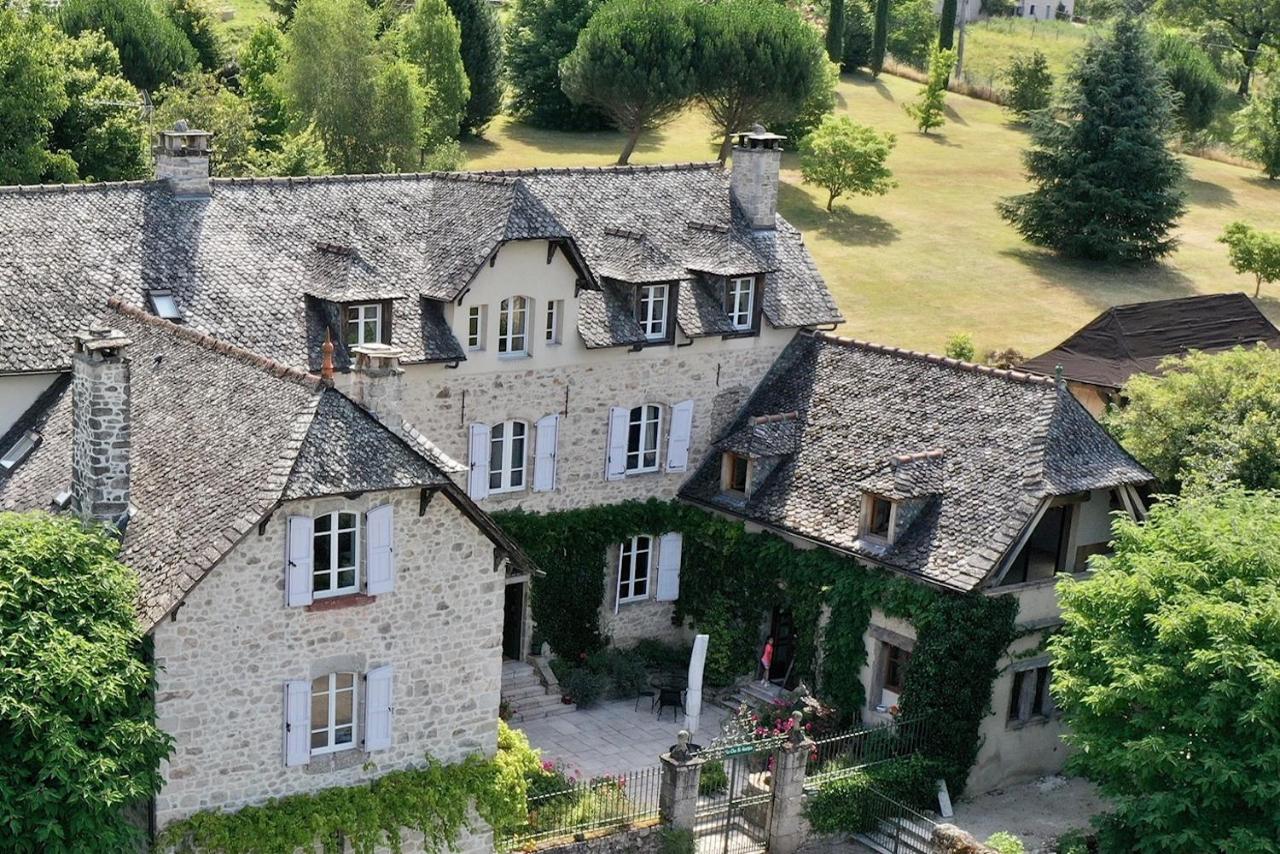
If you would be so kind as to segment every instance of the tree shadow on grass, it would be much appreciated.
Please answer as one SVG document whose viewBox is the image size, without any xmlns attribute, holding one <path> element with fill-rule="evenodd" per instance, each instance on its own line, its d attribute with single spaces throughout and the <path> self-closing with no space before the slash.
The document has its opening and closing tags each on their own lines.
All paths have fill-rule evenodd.
<svg viewBox="0 0 1280 854">
<path fill-rule="evenodd" d="M 591 131 L 579 132 L 544 129 L 517 122 L 506 125 L 505 134 L 512 140 L 547 153 L 561 155 L 607 157 L 611 163 L 617 159 L 625 143 L 625 135 L 617 131 Z M 637 144 L 632 156 L 650 154 L 659 151 L 667 144 L 667 132 L 663 129 L 644 131 Z M 707 160 L 715 158 L 715 146 L 708 144 Z M 486 145 L 495 145 L 486 141 Z"/>
<path fill-rule="evenodd" d="M 859 88 L 872 89 L 884 99 L 891 102 L 896 100 L 890 88 L 879 79 L 862 72 L 841 74 L 841 80 Z"/>
<path fill-rule="evenodd" d="M 1274 192 L 1280 194 L 1280 178 L 1274 179 L 1270 179 L 1264 174 L 1258 173 L 1242 179 L 1247 183 L 1262 190 Z"/>
<path fill-rule="evenodd" d="M 854 200 L 842 198 L 837 199 L 832 211 L 828 212 L 801 188 L 785 183 L 779 183 L 779 203 L 781 211 L 790 223 L 803 232 L 815 233 L 842 246 L 885 246 L 899 239 L 900 230 L 888 220 L 875 215 L 856 212 L 847 206 Z"/>
<path fill-rule="evenodd" d="M 1184 183 L 1184 188 L 1187 192 L 1187 201 L 1192 204 L 1211 208 L 1232 207 L 1237 205 L 1232 192 L 1227 188 L 1219 184 L 1189 177 Z"/>
<path fill-rule="evenodd" d="M 954 109 L 952 105 L 948 103 L 944 103 L 944 115 L 951 121 L 962 126 L 968 126 L 968 122 L 964 120 L 960 113 Z"/>
<path fill-rule="evenodd" d="M 932 142 L 937 145 L 947 147 L 951 147 L 960 148 L 960 144 L 951 141 L 943 135 L 929 133 L 917 132 L 917 136 Z"/>
<path fill-rule="evenodd" d="M 1132 264 L 1112 264 L 1064 258 L 1048 250 L 1028 245 L 1002 250 L 1000 254 L 1017 261 L 1051 288 L 1063 288 L 1095 307 L 1099 312 L 1114 305 L 1189 296 L 1199 293 L 1194 279 L 1166 263 Z"/>
</svg>

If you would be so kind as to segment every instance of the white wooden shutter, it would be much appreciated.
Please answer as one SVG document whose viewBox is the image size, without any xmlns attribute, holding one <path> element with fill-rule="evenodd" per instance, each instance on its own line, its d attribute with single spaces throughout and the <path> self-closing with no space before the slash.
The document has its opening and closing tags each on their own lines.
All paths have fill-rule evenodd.
<svg viewBox="0 0 1280 854">
<path fill-rule="evenodd" d="M 310 719 L 311 687 L 309 681 L 286 681 L 284 688 L 285 723 L 284 728 L 284 753 L 286 766 L 307 765 L 310 759 Z"/>
<path fill-rule="evenodd" d="M 393 691 L 392 667 L 388 665 L 371 670 L 366 674 L 364 747 L 366 751 L 382 750 L 390 747 L 392 743 Z"/>
<path fill-rule="evenodd" d="M 539 419 L 536 424 L 533 489 L 540 492 L 552 491 L 555 489 L 559 414 L 552 414 Z"/>
<path fill-rule="evenodd" d="M 488 497 L 490 445 L 490 427 L 484 424 L 473 423 L 470 428 L 470 447 L 469 451 L 470 465 L 469 487 L 468 491 L 471 498 L 477 501 Z"/>
<path fill-rule="evenodd" d="M 606 471 L 605 480 L 619 480 L 625 478 L 627 446 L 630 412 L 627 408 L 614 406 L 610 408 Z"/>
<path fill-rule="evenodd" d="M 286 567 L 286 593 L 288 606 L 293 607 L 305 606 L 312 603 L 314 522 L 310 516 L 289 516 L 287 522 Z"/>
<path fill-rule="evenodd" d="M 666 467 L 667 472 L 682 472 L 687 469 L 694 403 L 694 400 L 687 400 L 675 404 L 672 408 Z"/>
<path fill-rule="evenodd" d="M 371 595 L 391 592 L 394 588 L 393 519 L 393 511 L 390 503 L 371 509 L 366 516 L 368 551 L 366 571 L 366 592 Z"/>
<path fill-rule="evenodd" d="M 682 535 L 679 531 L 662 534 L 659 540 L 658 565 L 658 576 L 656 597 L 657 601 L 675 601 L 679 596 L 680 575 L 682 558 Z"/>
</svg>

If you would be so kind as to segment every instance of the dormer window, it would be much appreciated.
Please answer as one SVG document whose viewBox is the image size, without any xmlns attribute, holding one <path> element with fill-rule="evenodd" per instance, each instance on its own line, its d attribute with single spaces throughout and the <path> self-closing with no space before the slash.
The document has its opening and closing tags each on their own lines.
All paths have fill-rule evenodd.
<svg viewBox="0 0 1280 854">
<path fill-rule="evenodd" d="M 379 303 L 366 303 L 347 306 L 346 339 L 349 346 L 383 343 L 383 306 Z"/>
<path fill-rule="evenodd" d="M 637 320 L 647 340 L 652 341 L 660 341 L 667 337 L 668 324 L 669 284 L 664 284 L 639 285 L 637 304 Z"/>
<path fill-rule="evenodd" d="M 751 466 L 749 458 L 732 452 L 725 452 L 722 457 L 722 491 L 746 495 Z"/>
<path fill-rule="evenodd" d="M 172 292 L 168 290 L 150 290 L 147 295 L 154 313 L 159 317 L 172 321 L 180 321 L 182 316 L 177 306 Z"/>
<path fill-rule="evenodd" d="M 754 302 L 756 282 L 754 277 L 741 277 L 731 279 L 726 283 L 725 310 L 729 317 L 732 327 L 737 330 L 745 331 L 752 329 L 754 318 Z"/>
<path fill-rule="evenodd" d="M 872 493 L 866 493 L 863 497 L 861 520 L 861 536 L 868 539 L 879 540 L 887 543 L 892 542 L 892 527 L 894 511 L 894 502 L 886 497 Z"/>
</svg>

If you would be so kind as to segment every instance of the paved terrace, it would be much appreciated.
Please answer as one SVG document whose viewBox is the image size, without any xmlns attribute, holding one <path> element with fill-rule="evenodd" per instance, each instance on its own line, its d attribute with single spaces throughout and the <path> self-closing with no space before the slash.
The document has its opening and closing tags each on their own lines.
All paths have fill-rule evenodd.
<svg viewBox="0 0 1280 854">
<path fill-rule="evenodd" d="M 684 716 L 679 713 L 674 721 L 671 709 L 664 710 L 661 721 L 650 711 L 648 699 L 642 698 L 637 706 L 634 700 L 608 701 L 588 710 L 516 724 L 527 735 L 533 747 L 540 749 L 544 760 L 554 761 L 583 778 L 619 773 L 652 767 L 658 764 L 658 757 L 675 743 L 677 734 L 684 725 Z M 706 746 L 720 731 L 720 723 L 730 713 L 721 707 L 704 704 L 699 729 L 692 741 Z"/>
</svg>

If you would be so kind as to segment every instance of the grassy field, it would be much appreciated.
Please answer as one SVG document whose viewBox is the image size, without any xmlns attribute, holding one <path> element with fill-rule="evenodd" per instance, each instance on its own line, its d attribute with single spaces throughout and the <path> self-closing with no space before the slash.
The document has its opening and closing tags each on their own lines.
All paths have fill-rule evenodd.
<svg viewBox="0 0 1280 854">
<path fill-rule="evenodd" d="M 965 75 L 974 82 L 995 86 L 1000 70 L 1016 55 L 1038 49 L 1045 54 L 1055 79 L 1061 79 L 1078 50 L 1084 45 L 1091 33 L 1098 32 L 1095 28 L 1063 21 L 1044 21 L 1007 17 L 969 23 L 966 28 Z"/>
<path fill-rule="evenodd" d="M 1027 140 L 995 104 L 949 95 L 948 125 L 929 137 L 915 133 L 900 104 L 916 95 L 918 84 L 885 75 L 879 80 L 847 76 L 840 85 L 840 108 L 856 120 L 898 134 L 898 146 L 889 162 L 900 185 L 884 197 L 839 201 L 835 213 L 827 215 L 821 190 L 801 186 L 794 154 L 786 155 L 780 201 L 782 213 L 806 233 L 806 241 L 847 317 L 843 333 L 909 347 L 939 350 L 950 332 L 972 332 L 980 350 L 1013 346 L 1030 355 L 1053 345 L 1105 307 L 1118 303 L 1203 293 L 1253 289 L 1252 279 L 1233 273 L 1216 238 L 1226 223 L 1239 218 L 1264 228 L 1280 229 L 1280 182 L 1269 182 L 1247 169 L 1189 157 L 1188 211 L 1179 228 L 1180 248 L 1163 264 L 1147 267 L 1108 267 L 1064 261 L 1025 244 L 994 212 L 997 198 L 1024 190 L 1020 154 Z M 568 134 L 533 130 L 500 118 L 489 128 L 488 139 L 467 145 L 471 169 L 491 169 L 551 165 L 595 165 L 611 163 L 622 145 L 618 134 Z M 710 160 L 715 154 L 708 125 L 692 112 L 657 133 L 645 136 L 633 160 L 638 163 Z M 1261 303 L 1270 316 L 1280 321 L 1280 289 L 1274 288 Z"/>
</svg>

